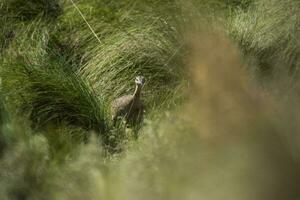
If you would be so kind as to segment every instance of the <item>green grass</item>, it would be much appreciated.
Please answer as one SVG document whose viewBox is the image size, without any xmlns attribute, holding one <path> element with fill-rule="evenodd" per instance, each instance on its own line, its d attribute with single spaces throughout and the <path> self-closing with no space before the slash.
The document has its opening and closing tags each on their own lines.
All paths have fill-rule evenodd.
<svg viewBox="0 0 300 200">
<path fill-rule="evenodd" d="M 284 73 L 293 74 L 298 77 L 297 69 L 299 65 L 299 40 L 297 36 L 300 33 L 297 27 L 299 23 L 299 1 L 291 1 L 287 2 L 272 0 L 274 1 L 256 1 L 247 11 L 238 10 L 229 23 L 230 31 L 234 38 L 238 41 L 246 55 L 250 57 L 258 63 L 258 69 L 263 75 L 274 76 L 276 80 Z"/>
<path fill-rule="evenodd" d="M 59 1 L 55 0 L 45 1 L 47 0 L 32 0 L 28 1 L 16 0 L 4 1 L 6 0 L 1 0 L 0 3 L 1 15 L 4 15 L 12 18 L 16 20 L 25 21 L 29 21 L 34 19 L 37 17 L 41 17 L 48 20 L 49 19 L 57 17 L 62 11 Z"/>
<path fill-rule="evenodd" d="M 0 0 L 0 76 L 1 80 L 0 161 L 0 199 L 113 199 L 164 199 L 297 199 L 299 180 L 299 88 L 298 68 L 300 55 L 299 38 L 300 6 L 298 0 L 202 0 L 198 1 L 166 0 L 117 1 L 99 0 L 80 0 L 74 1 L 100 40 L 98 41 L 76 9 L 69 0 L 10 0 Z M 111 123 L 110 102 L 116 97 L 134 92 L 134 77 L 138 75 L 146 76 L 146 84 L 141 95 L 147 109 L 144 122 L 128 129 L 123 124 L 113 127 Z"/>
</svg>

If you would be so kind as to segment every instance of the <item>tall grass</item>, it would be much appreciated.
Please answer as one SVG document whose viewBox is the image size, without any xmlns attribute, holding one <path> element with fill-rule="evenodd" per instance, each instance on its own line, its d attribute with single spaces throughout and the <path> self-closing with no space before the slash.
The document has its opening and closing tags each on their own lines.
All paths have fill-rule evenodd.
<svg viewBox="0 0 300 200">
<path fill-rule="evenodd" d="M 16 20 L 25 21 L 29 21 L 34 19 L 37 17 L 41 17 L 45 19 L 54 18 L 58 16 L 62 11 L 59 0 L 52 0 L 48 1 L 44 0 L 31 0 L 27 1 L 17 0 L 11 0 L 7 1 L 5 0 L 1 0 L 0 5 L 1 15 L 5 15 Z"/>
<path fill-rule="evenodd" d="M 234 38 L 241 46 L 243 51 L 251 61 L 257 65 L 256 71 L 261 73 L 263 76 L 274 77 L 276 83 L 284 74 L 291 77 L 298 76 L 299 60 L 299 41 L 297 36 L 299 33 L 298 27 L 299 21 L 299 2 L 291 0 L 286 2 L 276 0 L 268 1 L 260 0 L 262 1 L 254 1 L 247 10 L 237 10 L 236 13 L 229 22 L 229 29 Z M 285 88 L 290 86 L 289 81 L 283 85 Z M 285 77 L 284 80 L 288 80 Z"/>
<path fill-rule="evenodd" d="M 183 49 L 181 44 L 177 42 L 180 40 L 180 34 L 169 25 L 159 14 L 147 12 L 141 13 L 141 5 L 135 5 L 131 3 L 130 10 L 126 4 L 109 3 L 106 5 L 101 0 L 98 4 L 93 1 L 89 4 L 78 3 L 77 5 L 83 13 L 88 13 L 86 17 L 90 25 L 94 28 L 102 43 L 99 43 L 87 27 L 83 19 L 73 16 L 79 16 L 72 6 L 66 8 L 65 14 L 61 16 L 61 21 L 60 26 L 64 28 L 67 27 L 68 32 L 66 34 L 64 29 L 61 29 L 61 37 L 59 37 L 62 43 L 70 43 L 70 37 L 72 45 L 70 44 L 81 57 L 78 73 L 89 80 L 95 89 L 109 101 L 124 93 L 128 93 L 133 90 L 133 81 L 134 77 L 141 74 L 145 76 L 147 80 L 147 85 L 145 89 L 145 97 L 148 103 L 160 102 L 166 92 L 166 88 L 171 88 L 176 87 L 181 79 L 179 75 L 182 67 L 178 58 Z M 102 6 L 104 14 L 95 10 L 93 6 Z M 108 11 L 111 13 L 108 22 L 105 18 Z M 152 95 L 154 91 L 157 95 Z M 150 9 L 148 5 L 145 7 Z M 68 26 L 71 22 L 72 26 Z"/>
<path fill-rule="evenodd" d="M 43 22 L 31 22 L 31 25 L 20 28 L 19 33 L 15 36 L 17 37 L 6 50 L 1 69 L 3 88 L 10 111 L 18 115 L 29 116 L 32 122 L 32 126 L 39 129 L 53 124 L 58 125 L 62 123 L 67 123 L 68 125 L 75 126 L 88 130 L 93 130 L 104 135 L 108 126 L 107 119 L 108 115 L 106 114 L 107 110 L 103 99 L 94 95 L 93 88 L 89 86 L 86 80 L 76 74 L 73 70 L 72 63 L 67 55 L 58 55 L 59 51 L 47 28 Z"/>
<path fill-rule="evenodd" d="M 300 6 L 296 0 L 281 1 L 277 0 L 209 1 L 160 1 L 156 0 L 130 1 L 87 0 L 75 2 L 101 41 L 96 39 L 70 1 L 11 0 L 13 1 L 0 1 L 1 21 L 5 26 L 0 26 L 0 56 L 1 98 L 0 171 L 0 199 L 157 199 L 297 199 L 299 180 L 299 108 L 298 59 L 298 10 Z M 147 80 L 142 96 L 147 108 L 145 121 L 135 133 L 135 128 L 111 127 L 109 105 L 111 100 L 123 94 L 131 93 L 134 87 L 133 78 L 141 73 Z"/>
</svg>

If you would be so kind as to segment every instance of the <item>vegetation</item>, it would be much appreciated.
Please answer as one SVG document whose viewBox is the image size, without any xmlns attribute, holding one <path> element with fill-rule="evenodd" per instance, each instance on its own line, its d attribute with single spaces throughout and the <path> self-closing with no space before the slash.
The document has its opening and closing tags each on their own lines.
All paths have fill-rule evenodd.
<svg viewBox="0 0 300 200">
<path fill-rule="evenodd" d="M 299 26 L 300 22 L 300 4 L 298 0 L 151 0 L 131 1 L 87 0 L 83 1 L 59 0 L 0 0 L 0 111 L 0 199 L 130 199 L 273 199 L 298 199 L 300 160 L 299 138 L 300 126 L 299 103 L 300 80 L 299 76 L 300 52 Z M 146 82 L 142 96 L 147 108 L 144 122 L 128 129 L 122 123 L 112 127 L 109 103 L 118 96 L 132 92 L 134 88 L 134 77 L 138 75 L 146 76 Z"/>
</svg>

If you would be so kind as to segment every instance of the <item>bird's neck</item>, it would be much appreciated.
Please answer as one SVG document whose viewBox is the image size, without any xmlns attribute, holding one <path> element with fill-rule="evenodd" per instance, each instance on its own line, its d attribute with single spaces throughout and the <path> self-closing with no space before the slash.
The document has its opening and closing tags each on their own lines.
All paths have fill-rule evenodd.
<svg viewBox="0 0 300 200">
<path fill-rule="evenodd" d="M 135 88 L 135 90 L 133 96 L 135 99 L 139 99 L 140 97 L 142 86 L 137 84 Z"/>
</svg>

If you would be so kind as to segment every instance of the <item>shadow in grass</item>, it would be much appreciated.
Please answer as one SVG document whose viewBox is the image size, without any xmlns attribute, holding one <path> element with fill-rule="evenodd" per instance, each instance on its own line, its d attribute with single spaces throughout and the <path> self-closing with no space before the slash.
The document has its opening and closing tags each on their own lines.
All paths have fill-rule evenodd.
<svg viewBox="0 0 300 200">
<path fill-rule="evenodd" d="M 13 19 L 17 19 L 23 21 L 30 21 L 36 18 L 37 17 L 41 17 L 44 19 L 55 19 L 61 14 L 63 10 L 60 4 L 59 0 L 26 0 L 28 1 L 20 0 L 12 0 L 6 1 L 0 0 L 0 5 L 2 3 L 0 10 L 2 14 L 2 16 L 8 16 Z"/>
</svg>

